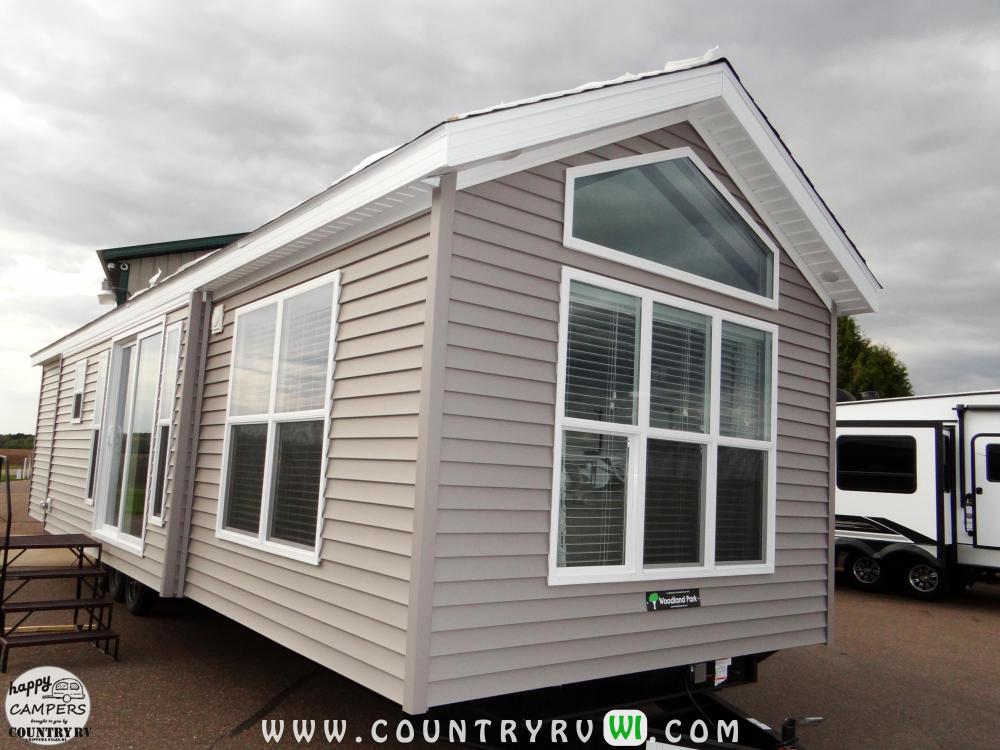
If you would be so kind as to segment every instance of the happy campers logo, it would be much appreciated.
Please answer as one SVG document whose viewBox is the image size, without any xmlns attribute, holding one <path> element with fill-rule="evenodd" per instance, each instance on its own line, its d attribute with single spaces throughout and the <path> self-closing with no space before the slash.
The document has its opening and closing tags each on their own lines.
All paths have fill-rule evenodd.
<svg viewBox="0 0 1000 750">
<path fill-rule="evenodd" d="M 90 713 L 90 697 L 82 681 L 69 671 L 56 667 L 39 667 L 25 672 L 11 682 L 6 698 L 6 713 L 10 725 L 9 736 L 19 737 L 37 745 L 57 745 L 77 737 L 85 737 L 91 735 L 86 726 Z"/>
</svg>

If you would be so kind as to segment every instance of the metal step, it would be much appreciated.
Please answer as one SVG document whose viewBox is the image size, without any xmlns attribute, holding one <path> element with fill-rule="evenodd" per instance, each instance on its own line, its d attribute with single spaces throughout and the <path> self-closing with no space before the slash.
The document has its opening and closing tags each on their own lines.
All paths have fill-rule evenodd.
<svg viewBox="0 0 1000 750">
<path fill-rule="evenodd" d="M 15 633 L 5 636 L 0 636 L 0 645 L 8 648 L 78 642 L 110 640 L 118 640 L 119 634 L 112 630 L 85 630 L 50 631 L 26 633 Z"/>
<path fill-rule="evenodd" d="M 101 543 L 96 541 L 84 534 L 40 534 L 38 535 L 16 535 L 10 537 L 7 548 L 12 550 L 73 548 L 84 547 L 100 547 Z M 2 538 L 0 538 L 0 550 L 4 547 Z"/>
<path fill-rule="evenodd" d="M 106 575 L 106 571 L 102 568 L 91 566 L 80 567 L 76 566 L 62 567 L 53 566 L 45 567 L 26 567 L 10 566 L 6 572 L 6 578 L 13 580 L 99 577 Z"/>
<path fill-rule="evenodd" d="M 49 600 L 41 601 L 21 601 L 5 603 L 2 607 L 2 611 L 9 613 L 14 612 L 37 611 L 49 611 L 79 609 L 86 610 L 109 607 L 114 603 L 110 600 L 101 598 L 97 599 L 82 598 L 82 599 Z"/>
</svg>

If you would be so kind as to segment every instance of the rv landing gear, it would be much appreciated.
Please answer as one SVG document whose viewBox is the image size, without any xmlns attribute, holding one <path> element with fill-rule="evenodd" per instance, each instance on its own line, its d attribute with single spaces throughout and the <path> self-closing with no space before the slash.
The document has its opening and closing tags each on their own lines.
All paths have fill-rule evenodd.
<svg viewBox="0 0 1000 750">
<path fill-rule="evenodd" d="M 947 575 L 943 569 L 924 560 L 912 560 L 903 566 L 903 588 L 909 595 L 922 600 L 939 600 L 947 593 L 948 587 Z"/>
<path fill-rule="evenodd" d="M 852 554 L 845 562 L 844 569 L 850 583 L 857 588 L 864 590 L 879 590 L 883 583 L 883 567 L 880 561 L 869 556 L 858 554 Z"/>
</svg>

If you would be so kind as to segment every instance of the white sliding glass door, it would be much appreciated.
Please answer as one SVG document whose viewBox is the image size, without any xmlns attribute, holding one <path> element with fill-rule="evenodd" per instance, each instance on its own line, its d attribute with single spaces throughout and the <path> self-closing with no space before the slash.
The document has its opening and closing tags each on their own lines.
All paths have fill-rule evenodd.
<svg viewBox="0 0 1000 750">
<path fill-rule="evenodd" d="M 162 332 L 158 329 L 114 345 L 108 401 L 105 452 L 104 470 L 99 493 L 101 506 L 95 514 L 95 530 L 104 536 L 127 546 L 140 546 L 145 521 L 152 435 L 156 417 L 156 407 L 162 339 Z"/>
</svg>

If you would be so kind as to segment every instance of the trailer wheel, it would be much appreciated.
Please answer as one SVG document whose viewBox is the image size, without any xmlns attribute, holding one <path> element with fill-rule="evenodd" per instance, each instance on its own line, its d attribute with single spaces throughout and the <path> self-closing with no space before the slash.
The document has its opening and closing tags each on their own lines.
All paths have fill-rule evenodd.
<svg viewBox="0 0 1000 750">
<path fill-rule="evenodd" d="M 134 615 L 141 616 L 148 614 L 154 604 L 156 595 L 154 591 L 148 587 L 133 579 L 128 578 L 125 588 L 125 604 L 128 611 Z"/>
<path fill-rule="evenodd" d="M 948 590 L 948 578 L 944 569 L 925 560 L 910 560 L 903 568 L 903 588 L 911 597 L 929 601 L 938 600 L 944 597 Z"/>
<path fill-rule="evenodd" d="M 108 566 L 107 585 L 109 594 L 112 600 L 121 603 L 126 601 L 126 585 L 128 578 L 122 572 Z"/>
<path fill-rule="evenodd" d="M 884 582 L 884 568 L 881 562 L 872 557 L 861 554 L 851 554 L 845 562 L 845 571 L 850 582 L 854 586 L 863 590 L 877 590 L 881 588 Z"/>
</svg>

